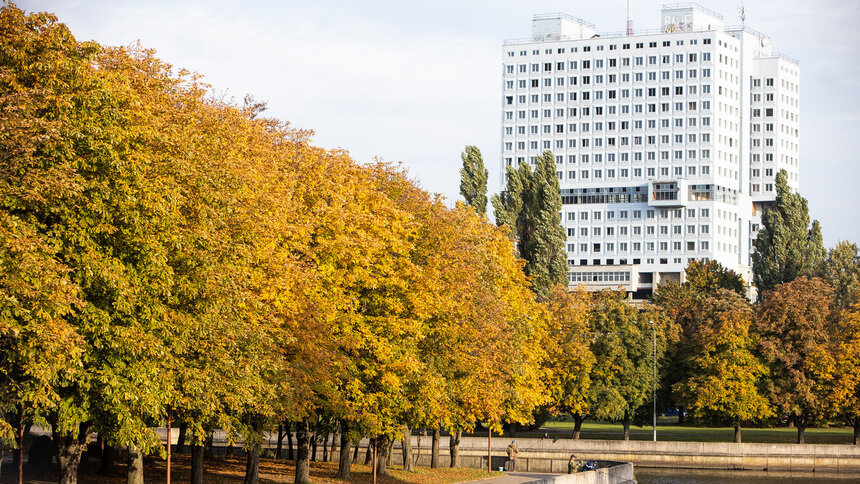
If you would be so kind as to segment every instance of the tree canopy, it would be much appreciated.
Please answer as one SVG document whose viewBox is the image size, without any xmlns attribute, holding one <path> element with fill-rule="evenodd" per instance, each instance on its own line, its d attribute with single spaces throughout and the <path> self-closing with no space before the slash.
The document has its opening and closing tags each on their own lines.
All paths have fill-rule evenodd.
<svg viewBox="0 0 860 484">
<path fill-rule="evenodd" d="M 516 245 L 519 256 L 526 260 L 525 271 L 532 279 L 532 286 L 539 299 L 544 300 L 549 298 L 553 284 L 567 284 L 567 255 L 565 249 L 566 236 L 561 223 L 561 196 L 554 156 L 549 150 L 538 157 L 536 167 L 532 170 L 529 164 L 523 163 L 516 168 L 510 166 L 506 167 L 506 186 L 502 193 L 493 197 L 492 202 L 497 223 L 508 227 Z"/>
<path fill-rule="evenodd" d="M 826 255 L 823 245 L 820 224 L 814 220 L 810 226 L 810 220 L 807 200 L 789 187 L 785 170 L 780 170 L 776 177 L 776 200 L 762 213 L 762 227 L 756 237 L 752 258 L 754 283 L 758 289 L 760 299 L 767 292 L 779 284 L 789 282 L 800 276 L 812 277 L 821 275 L 822 267 Z"/>
<path fill-rule="evenodd" d="M 460 193 L 464 198 L 467 204 L 473 207 L 477 214 L 481 216 L 486 215 L 487 201 L 487 186 L 488 172 L 484 164 L 480 150 L 476 146 L 470 145 L 465 147 L 464 151 L 461 155 L 463 165 L 460 171 L 461 182 L 460 183 Z"/>
</svg>

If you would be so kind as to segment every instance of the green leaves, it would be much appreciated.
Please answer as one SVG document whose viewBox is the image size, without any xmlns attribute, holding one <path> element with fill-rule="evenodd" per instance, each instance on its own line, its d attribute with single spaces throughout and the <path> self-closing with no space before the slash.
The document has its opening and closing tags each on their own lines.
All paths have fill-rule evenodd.
<svg viewBox="0 0 860 484">
<path fill-rule="evenodd" d="M 461 155 L 463 165 L 460 171 L 461 182 L 460 185 L 460 193 L 464 198 L 467 204 L 473 207 L 479 216 L 486 216 L 487 194 L 487 184 L 488 172 L 485 167 L 480 150 L 475 146 L 470 145 L 465 147 L 464 151 Z"/>
<path fill-rule="evenodd" d="M 759 291 L 759 301 L 763 297 L 764 293 L 779 284 L 791 281 L 800 276 L 812 277 L 821 275 L 822 267 L 826 253 L 823 246 L 820 226 L 817 221 L 813 221 L 811 227 L 807 200 L 798 193 L 792 192 L 787 183 L 787 173 L 781 169 L 776 178 L 777 197 L 772 205 L 766 208 L 762 216 L 762 228 L 759 232 L 754 243 L 755 249 L 752 255 L 754 283 Z"/>
<path fill-rule="evenodd" d="M 680 403 L 700 418 L 715 417 L 727 420 L 735 424 L 757 420 L 774 415 L 764 387 L 770 372 L 755 354 L 756 342 L 751 332 L 754 314 L 749 304 L 741 295 L 726 289 L 719 289 L 706 296 L 699 308 L 701 321 L 698 331 L 692 336 L 691 347 L 695 349 L 689 357 L 689 372 L 687 378 L 675 384 L 673 389 L 679 396 Z"/>
<path fill-rule="evenodd" d="M 524 163 L 515 169 L 510 166 L 506 167 L 506 188 L 501 194 L 492 198 L 497 223 L 508 227 L 514 240 L 520 257 L 526 260 L 525 271 L 531 279 L 533 289 L 539 300 L 544 301 L 549 298 L 553 284 L 567 284 L 567 257 L 564 245 L 566 237 L 561 221 L 561 197 L 554 157 L 551 151 L 547 151 L 538 157 L 535 171 L 532 171 L 529 165 Z"/>
</svg>

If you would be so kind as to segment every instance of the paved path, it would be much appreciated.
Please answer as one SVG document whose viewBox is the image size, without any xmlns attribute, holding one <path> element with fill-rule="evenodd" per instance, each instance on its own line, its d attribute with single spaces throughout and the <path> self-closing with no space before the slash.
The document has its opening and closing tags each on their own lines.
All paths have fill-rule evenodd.
<svg viewBox="0 0 860 484">
<path fill-rule="evenodd" d="M 474 481 L 470 481 L 464 484 L 520 484 L 530 482 L 558 474 L 535 473 L 517 472 L 508 472 L 505 476 Z"/>
</svg>

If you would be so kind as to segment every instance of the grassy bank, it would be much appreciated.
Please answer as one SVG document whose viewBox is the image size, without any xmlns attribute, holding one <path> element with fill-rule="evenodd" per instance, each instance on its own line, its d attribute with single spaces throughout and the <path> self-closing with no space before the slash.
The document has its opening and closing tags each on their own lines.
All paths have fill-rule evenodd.
<svg viewBox="0 0 860 484">
<path fill-rule="evenodd" d="M 728 427 L 707 427 L 678 425 L 676 417 L 662 417 L 658 420 L 657 433 L 659 441 L 733 442 L 735 429 Z M 753 443 L 796 443 L 797 432 L 795 428 L 784 427 L 776 428 L 750 428 L 742 428 L 742 437 L 744 442 Z M 843 428 L 808 428 L 805 433 L 805 442 L 815 444 L 852 444 L 853 432 L 849 426 Z M 611 423 L 586 421 L 583 425 L 581 439 L 600 439 L 619 440 L 623 438 L 623 429 L 621 423 Z M 540 432 L 549 432 L 550 437 L 569 437 L 574 427 L 573 421 L 552 421 L 545 424 Z M 631 426 L 631 440 L 652 440 L 652 426 L 642 427 Z M 540 433 L 529 433 L 536 437 L 544 435 Z"/>
</svg>

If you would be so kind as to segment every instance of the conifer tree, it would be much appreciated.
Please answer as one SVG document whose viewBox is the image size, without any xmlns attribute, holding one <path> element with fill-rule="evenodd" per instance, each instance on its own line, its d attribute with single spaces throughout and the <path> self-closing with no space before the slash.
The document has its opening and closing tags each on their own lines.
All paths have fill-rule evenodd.
<svg viewBox="0 0 860 484">
<path fill-rule="evenodd" d="M 753 262 L 753 278 L 759 292 L 759 299 L 767 291 L 782 283 L 789 282 L 800 276 L 812 277 L 820 275 L 826 253 L 823 246 L 819 221 L 813 221 L 811 228 L 807 200 L 798 193 L 792 191 L 787 185 L 787 173 L 781 169 L 776 178 L 777 197 L 774 203 L 763 212 L 762 219 L 762 228 L 755 241 L 755 251 L 752 256 Z"/>
<path fill-rule="evenodd" d="M 547 300 L 553 284 L 566 284 L 566 253 L 564 249 L 565 233 L 561 223 L 560 213 L 562 204 L 559 185 L 553 155 L 549 150 L 537 158 L 536 168 L 533 172 L 528 164 L 521 164 L 516 170 L 508 166 L 506 188 L 503 193 L 492 198 L 497 224 L 510 227 L 512 237 L 516 240 L 519 256 L 526 260 L 525 271 L 532 279 L 532 288 L 540 300 Z"/>
<path fill-rule="evenodd" d="M 486 215 L 487 197 L 487 186 L 488 172 L 485 167 L 480 150 L 476 146 L 470 145 L 465 147 L 464 151 L 461 155 L 463 165 L 460 171 L 461 178 L 460 191 L 468 205 L 473 207 L 476 212 L 481 216 Z"/>
</svg>

